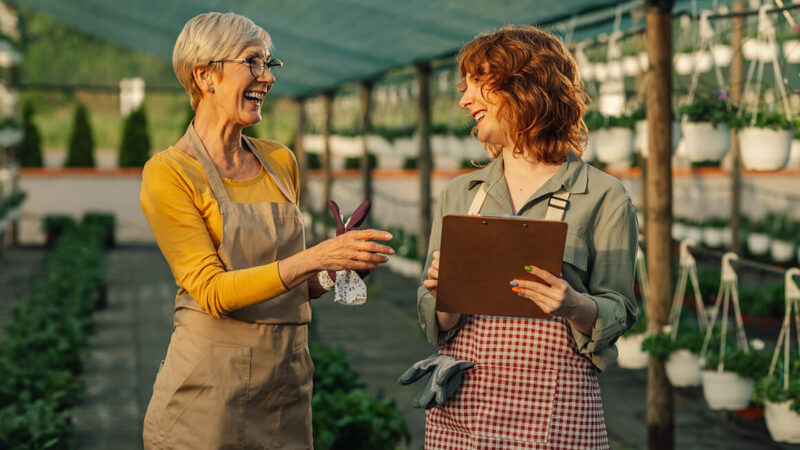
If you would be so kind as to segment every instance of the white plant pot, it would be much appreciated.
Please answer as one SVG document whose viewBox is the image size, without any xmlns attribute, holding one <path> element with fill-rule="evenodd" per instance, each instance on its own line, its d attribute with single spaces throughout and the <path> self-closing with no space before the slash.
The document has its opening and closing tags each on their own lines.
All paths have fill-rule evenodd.
<svg viewBox="0 0 800 450">
<path fill-rule="evenodd" d="M 800 63 L 800 40 L 786 40 L 782 45 L 783 53 L 784 57 L 788 63 Z"/>
<path fill-rule="evenodd" d="M 322 135 L 315 135 L 307 134 L 303 136 L 302 141 L 303 149 L 305 152 L 322 154 L 324 145 L 324 140 Z"/>
<path fill-rule="evenodd" d="M 700 73 L 705 73 L 710 71 L 713 67 L 714 61 L 711 53 L 707 51 L 697 51 L 693 53 L 692 52 L 693 62 L 696 67 L 696 70 Z"/>
<path fill-rule="evenodd" d="M 770 254 L 772 261 L 784 263 L 793 261 L 795 252 L 795 246 L 793 242 L 790 242 L 776 239 L 772 239 L 770 243 Z"/>
<path fill-rule="evenodd" d="M 361 139 L 357 137 L 344 136 L 338 135 L 331 135 L 330 138 L 331 153 L 342 158 L 361 156 L 363 152 L 362 143 Z"/>
<path fill-rule="evenodd" d="M 641 369 L 647 367 L 649 358 L 649 354 L 641 350 L 641 344 L 645 337 L 644 333 L 620 337 L 616 344 L 618 352 L 618 365 L 623 368 L 630 369 Z"/>
<path fill-rule="evenodd" d="M 635 129 L 636 133 L 634 145 L 634 149 L 641 154 L 645 158 L 649 157 L 649 129 L 647 120 L 636 121 Z M 681 135 L 681 127 L 680 122 L 673 121 L 672 126 L 672 154 L 675 154 Z"/>
<path fill-rule="evenodd" d="M 768 63 L 772 62 L 773 55 L 778 55 L 778 44 L 774 43 L 770 44 L 766 42 L 761 42 L 761 48 L 759 52 L 759 57 L 763 62 Z"/>
<path fill-rule="evenodd" d="M 460 168 L 461 164 L 461 159 L 447 154 L 443 154 L 441 155 L 433 155 L 434 168 L 440 170 L 456 170 Z"/>
<path fill-rule="evenodd" d="M 745 59 L 751 60 L 755 60 L 759 59 L 759 54 L 761 50 L 761 42 L 755 39 L 751 38 L 746 38 L 742 45 L 742 52 Z"/>
<path fill-rule="evenodd" d="M 626 76 L 633 77 L 637 76 L 641 69 L 637 57 L 633 56 L 624 57 L 622 61 L 623 71 Z"/>
<path fill-rule="evenodd" d="M 686 236 L 686 228 L 684 224 L 679 222 L 673 222 L 671 226 L 671 235 L 674 240 L 678 241 L 682 241 Z"/>
<path fill-rule="evenodd" d="M 463 148 L 462 139 L 453 135 L 447 135 L 445 138 L 445 143 L 447 150 L 447 154 L 454 157 L 458 159 L 462 159 Z"/>
<path fill-rule="evenodd" d="M 606 64 L 601 62 L 593 64 L 592 70 L 594 74 L 595 79 L 600 82 L 604 81 L 609 78 L 608 69 Z"/>
<path fill-rule="evenodd" d="M 698 356 L 685 349 L 681 349 L 672 353 L 667 360 L 665 366 L 667 377 L 672 385 L 676 387 L 686 387 L 699 386 L 701 383 L 701 370 Z"/>
<path fill-rule="evenodd" d="M 633 133 L 630 129 L 619 127 L 612 127 L 612 128 L 595 131 L 595 148 L 597 159 L 604 163 L 610 164 L 630 161 L 633 147 Z"/>
<path fill-rule="evenodd" d="M 624 74 L 623 67 L 621 62 L 617 60 L 618 61 L 611 61 L 607 64 L 608 74 L 608 78 L 612 80 L 618 80 L 623 78 Z"/>
<path fill-rule="evenodd" d="M 676 53 L 673 58 L 674 69 L 677 74 L 682 75 L 688 75 L 692 73 L 693 62 L 693 58 L 691 53 Z"/>
<path fill-rule="evenodd" d="M 410 157 L 418 155 L 419 146 L 417 138 L 409 138 L 398 138 L 394 140 L 394 153 L 401 156 L 406 157 Z"/>
<path fill-rule="evenodd" d="M 753 388 L 754 382 L 752 378 L 744 378 L 733 372 L 726 371 L 720 372 L 713 370 L 704 370 L 702 373 L 702 382 L 704 398 L 712 410 L 736 410 L 745 408 L 749 402 Z"/>
<path fill-rule="evenodd" d="M 638 58 L 640 67 L 643 73 L 649 70 L 649 57 L 648 52 L 644 51 L 639 53 Z"/>
<path fill-rule="evenodd" d="M 690 239 L 697 243 L 703 242 L 703 230 L 700 226 L 694 225 L 684 225 L 685 229 L 685 239 Z"/>
<path fill-rule="evenodd" d="M 731 63 L 733 56 L 733 51 L 732 47 L 728 45 L 719 44 L 713 46 L 711 50 L 712 55 L 714 60 L 719 67 L 727 67 Z"/>
<path fill-rule="evenodd" d="M 730 226 L 729 226 L 722 228 L 722 238 L 724 247 L 729 248 L 731 248 L 732 244 L 732 231 Z"/>
<path fill-rule="evenodd" d="M 594 65 L 590 62 L 588 62 L 583 64 L 579 65 L 579 72 L 581 77 L 583 81 L 590 81 L 594 80 L 595 75 L 594 70 Z"/>
<path fill-rule="evenodd" d="M 767 234 L 763 233 L 749 233 L 747 237 L 747 243 L 748 249 L 752 254 L 759 255 L 766 255 L 770 250 L 770 238 Z"/>
<path fill-rule="evenodd" d="M 792 130 L 775 130 L 762 128 L 746 127 L 739 132 L 742 164 L 747 170 L 776 170 L 784 168 L 788 160 L 791 147 L 792 135 Z"/>
<path fill-rule="evenodd" d="M 393 150 L 393 145 L 381 136 L 377 135 L 366 135 L 365 138 L 367 147 L 369 151 L 377 156 L 384 154 L 391 154 Z"/>
<path fill-rule="evenodd" d="M 789 408 L 793 400 L 788 400 L 784 402 L 776 403 L 765 401 L 765 420 L 767 428 L 773 440 L 777 442 L 794 443 L 800 443 L 800 415 Z"/>
<path fill-rule="evenodd" d="M 800 168 L 800 139 L 793 139 L 791 144 L 789 158 L 785 168 Z"/>
<path fill-rule="evenodd" d="M 681 127 L 681 131 L 683 139 L 683 146 L 684 156 L 692 162 L 711 161 L 721 161 L 727 153 L 730 146 L 730 133 L 726 125 L 720 124 L 715 128 L 709 122 L 684 122 Z"/>
<path fill-rule="evenodd" d="M 390 153 L 388 154 L 379 154 L 377 157 L 377 164 L 379 169 L 384 170 L 398 170 L 403 168 L 405 157 L 397 154 Z"/>
<path fill-rule="evenodd" d="M 724 246 L 724 228 L 708 227 L 703 227 L 702 231 L 703 235 L 702 242 L 707 246 L 713 248 L 718 248 Z"/>
<path fill-rule="evenodd" d="M 431 151 L 433 156 L 447 155 L 449 152 L 448 143 L 445 135 L 431 135 L 430 138 Z"/>
</svg>

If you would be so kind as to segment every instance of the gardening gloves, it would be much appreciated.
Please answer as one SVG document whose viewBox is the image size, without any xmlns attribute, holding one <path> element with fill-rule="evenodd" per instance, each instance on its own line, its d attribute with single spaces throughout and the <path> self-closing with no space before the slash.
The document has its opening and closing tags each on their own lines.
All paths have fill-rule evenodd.
<svg viewBox="0 0 800 450">
<path fill-rule="evenodd" d="M 333 287 L 335 293 L 334 302 L 345 305 L 359 305 L 365 303 L 367 295 L 366 286 L 363 280 L 368 275 L 370 271 L 357 271 L 349 270 L 320 272 L 320 281 L 323 286 Z M 329 207 L 337 223 L 336 236 L 340 235 L 352 230 L 356 230 L 365 220 L 371 208 L 371 204 L 368 200 L 358 206 L 350 218 L 345 222 L 344 217 L 338 205 L 332 199 L 329 203 Z"/>
<path fill-rule="evenodd" d="M 444 405 L 457 391 L 461 384 L 464 371 L 473 367 L 476 363 L 456 359 L 445 355 L 435 354 L 416 363 L 398 378 L 398 383 L 405 385 L 411 384 L 427 374 L 431 373 L 423 389 L 414 400 L 414 407 L 429 409 L 435 405 Z"/>
</svg>

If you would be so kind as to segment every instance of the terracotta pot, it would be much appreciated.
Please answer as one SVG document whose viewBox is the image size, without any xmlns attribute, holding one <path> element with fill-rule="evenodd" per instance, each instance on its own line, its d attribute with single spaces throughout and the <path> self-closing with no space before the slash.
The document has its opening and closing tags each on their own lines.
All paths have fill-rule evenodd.
<svg viewBox="0 0 800 450">
<path fill-rule="evenodd" d="M 752 170 L 775 170 L 784 168 L 788 160 L 791 146 L 792 136 L 792 130 L 775 130 L 762 128 L 746 127 L 739 132 L 742 164 L 745 169 Z"/>
<path fill-rule="evenodd" d="M 702 373 L 702 381 L 704 397 L 710 408 L 714 410 L 736 410 L 744 408 L 748 405 L 753 388 L 754 382 L 752 378 L 744 378 L 733 372 L 725 371 L 719 372 L 715 370 L 704 370 Z"/>
<path fill-rule="evenodd" d="M 665 368 L 667 376 L 671 384 L 676 387 L 688 387 L 699 386 L 701 383 L 701 372 L 699 358 L 698 356 L 685 349 L 681 349 L 672 353 L 666 361 Z"/>
<path fill-rule="evenodd" d="M 727 153 L 730 146 L 730 132 L 726 125 L 718 124 L 716 128 L 710 123 L 706 122 L 684 122 L 681 127 L 681 131 L 683 138 L 683 146 L 684 156 L 692 162 L 711 161 L 721 161 Z"/>
<path fill-rule="evenodd" d="M 800 415 L 790 409 L 791 400 L 779 403 L 774 403 L 769 401 L 765 401 L 765 422 L 768 429 L 773 440 L 778 442 L 795 443 L 800 443 Z"/>
</svg>

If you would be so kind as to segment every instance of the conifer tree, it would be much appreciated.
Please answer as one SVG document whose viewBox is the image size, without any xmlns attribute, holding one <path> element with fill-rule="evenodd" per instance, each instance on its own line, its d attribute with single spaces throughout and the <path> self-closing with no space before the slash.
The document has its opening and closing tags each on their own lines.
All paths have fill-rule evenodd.
<svg viewBox="0 0 800 450">
<path fill-rule="evenodd" d="M 118 167 L 143 167 L 149 157 L 150 147 L 150 139 L 147 127 L 147 123 L 144 104 L 138 109 L 130 113 L 124 124 L 123 136 L 119 154 Z"/>
<path fill-rule="evenodd" d="M 43 167 L 43 161 L 41 147 L 41 138 L 37 127 L 33 121 L 34 108 L 32 102 L 26 102 L 23 107 L 23 129 L 24 135 L 19 148 L 19 156 L 20 162 L 23 167 Z"/>
<path fill-rule="evenodd" d="M 65 167 L 94 167 L 94 142 L 90 123 L 86 106 L 82 103 L 78 103 L 75 110 L 72 130 L 68 147 L 67 158 L 65 163 Z"/>
</svg>

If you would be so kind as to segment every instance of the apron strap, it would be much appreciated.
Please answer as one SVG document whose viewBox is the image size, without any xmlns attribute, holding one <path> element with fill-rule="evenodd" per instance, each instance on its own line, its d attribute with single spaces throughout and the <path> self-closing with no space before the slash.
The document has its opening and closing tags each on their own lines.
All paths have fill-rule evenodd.
<svg viewBox="0 0 800 450">
<path fill-rule="evenodd" d="M 213 163 L 205 146 L 195 129 L 192 121 L 187 129 L 185 136 L 187 138 L 189 146 L 196 158 L 200 163 L 206 175 L 213 193 L 219 203 L 229 203 L 230 199 L 218 171 Z"/>
<path fill-rule="evenodd" d="M 569 192 L 563 188 L 551 195 L 548 201 L 548 208 L 546 213 L 545 220 L 558 221 L 562 221 L 569 204 Z M 470 215 L 479 215 L 482 206 L 485 200 L 487 194 L 484 188 L 485 184 L 481 183 L 478 191 L 471 204 L 467 214 Z"/>
<path fill-rule="evenodd" d="M 284 196 L 292 202 L 296 204 L 298 199 L 296 198 L 296 194 L 284 187 L 261 153 L 257 150 L 254 144 L 248 138 L 243 136 L 243 138 L 254 155 L 256 156 L 272 179 Z"/>
</svg>

